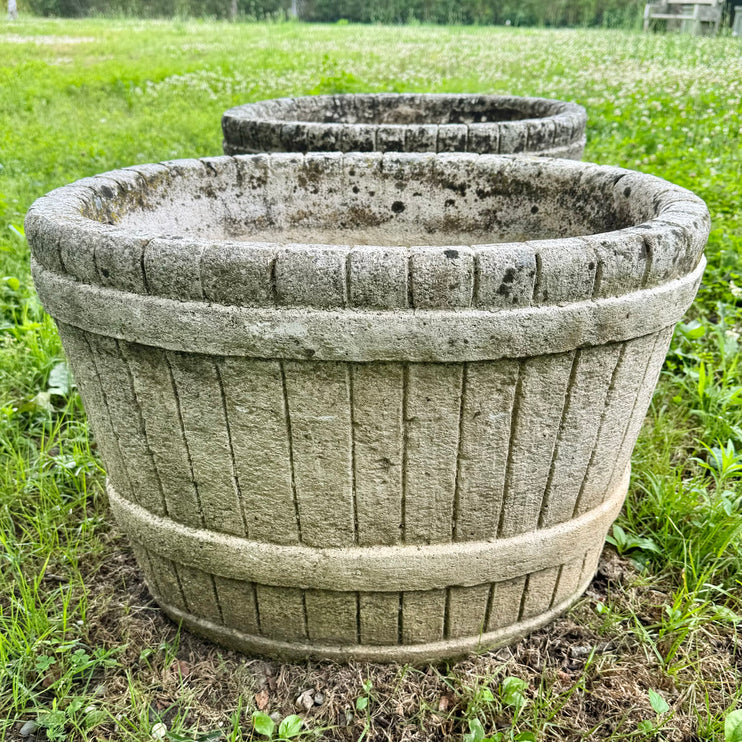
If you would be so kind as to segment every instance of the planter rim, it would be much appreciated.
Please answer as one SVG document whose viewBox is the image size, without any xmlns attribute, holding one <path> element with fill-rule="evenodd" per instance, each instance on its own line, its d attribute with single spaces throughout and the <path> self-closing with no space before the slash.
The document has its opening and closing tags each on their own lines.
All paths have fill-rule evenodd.
<svg viewBox="0 0 742 742">
<path fill-rule="evenodd" d="M 494 105 L 526 109 L 530 107 L 542 106 L 547 109 L 540 115 L 526 115 L 521 119 L 516 119 L 511 121 L 539 121 L 549 118 L 566 117 L 576 115 L 586 120 L 586 112 L 584 107 L 574 102 L 533 96 L 518 96 L 495 94 L 455 93 L 346 93 L 285 97 L 262 100 L 238 105 L 227 110 L 223 117 L 253 119 L 278 123 L 316 123 L 325 126 L 346 126 L 348 122 L 320 122 L 298 116 L 290 118 L 293 113 L 301 114 L 301 106 L 306 102 L 328 103 L 345 100 L 374 100 L 390 102 L 448 101 L 452 102 L 481 100 Z M 391 122 L 387 124 L 351 124 L 361 126 L 415 126 L 427 124 L 395 124 Z M 506 122 L 481 122 L 483 126 Z M 442 125 L 432 122 L 426 125 Z"/>
<path fill-rule="evenodd" d="M 616 168 L 571 161 L 489 155 L 337 154 L 218 157 L 128 168 L 79 181 L 39 199 L 27 214 L 26 230 L 32 250 L 34 280 L 43 305 L 55 319 L 92 332 L 142 344 L 189 352 L 300 360 L 445 362 L 472 361 L 550 353 L 626 340 L 676 324 L 696 294 L 705 263 L 701 257 L 710 225 L 705 204 L 690 192 L 655 177 Z M 467 164 L 530 178 L 554 176 L 559 187 L 586 179 L 588 189 L 609 184 L 613 198 L 626 202 L 638 192 L 643 210 L 652 213 L 643 223 L 601 234 L 515 243 L 409 247 L 258 243 L 157 237 L 84 216 L 123 194 L 129 205 L 150 177 L 162 188 L 176 188 L 180 178 L 217 191 L 210 174 L 231 167 L 256 167 L 259 161 L 295 178 L 296 166 L 310 164 L 322 173 L 334 164 L 389 168 L 421 165 L 463 170 Z M 508 291 L 515 271 L 527 283 L 517 306 Z"/>
<path fill-rule="evenodd" d="M 689 191 L 657 177 L 615 167 L 573 161 L 501 155 L 393 153 L 333 154 L 314 153 L 228 156 L 168 162 L 155 166 L 133 166 L 78 181 L 39 198 L 27 213 L 26 231 L 35 261 L 43 268 L 83 284 L 178 300 L 241 306 L 382 309 L 510 309 L 487 284 L 515 261 L 529 260 L 556 284 L 547 297 L 535 291 L 529 306 L 559 305 L 626 294 L 672 281 L 693 272 L 701 257 L 711 222 L 704 202 Z M 399 247 L 392 242 L 386 245 L 290 244 L 161 236 L 101 222 L 83 213 L 144 187 L 148 177 L 169 177 L 176 186 L 179 178 L 207 177 L 210 170 L 241 166 L 295 167 L 304 162 L 320 167 L 340 164 L 388 168 L 417 166 L 432 161 L 446 167 L 506 168 L 508 172 L 535 178 L 550 175 L 611 183 L 615 199 L 627 201 L 637 193 L 651 202 L 651 217 L 622 229 L 581 236 L 509 243 Z M 371 254 L 413 292 L 411 304 L 406 287 L 399 303 L 385 306 L 366 301 L 368 278 L 363 256 Z M 177 292 L 152 280 L 145 267 L 163 252 L 176 252 L 184 268 L 194 273 L 193 286 Z M 277 274 L 285 263 L 297 282 L 326 281 L 333 270 L 342 285 L 335 296 L 276 295 Z M 452 270 L 452 262 L 465 284 L 457 302 L 438 304 L 424 294 L 429 275 Z M 589 269 L 595 275 L 583 296 L 557 285 Z M 234 296 L 210 272 L 211 259 L 218 257 L 222 277 L 229 275 L 248 296 Z M 65 251 L 75 259 L 64 261 Z"/>
<path fill-rule="evenodd" d="M 587 118 L 585 108 L 576 103 L 540 97 L 465 93 L 359 93 L 276 98 L 242 104 L 227 110 L 222 117 L 225 153 L 230 154 L 265 151 L 338 150 L 345 151 L 421 151 L 522 152 L 563 157 L 568 147 L 579 146 L 580 153 L 584 147 Z M 482 105 L 495 109 L 523 112 L 521 117 L 483 122 L 449 123 L 434 115 L 426 122 L 404 123 L 377 121 L 352 122 L 352 113 L 335 113 L 337 121 L 314 120 L 307 109 L 324 107 L 329 112 L 348 102 L 392 108 L 398 106 L 420 107 L 432 103 Z M 316 141 L 305 141 L 306 136 L 315 137 Z"/>
<path fill-rule="evenodd" d="M 322 103 L 346 100 L 375 100 L 389 102 L 462 101 L 484 101 L 505 107 L 506 105 L 525 109 L 529 106 L 541 105 L 547 107 L 546 113 L 530 118 L 539 119 L 563 113 L 585 113 L 585 108 L 578 103 L 539 96 L 494 94 L 486 93 L 328 93 L 320 95 L 301 95 L 272 98 L 244 103 L 227 110 L 224 115 L 246 115 L 261 109 L 278 113 L 297 111 L 304 102 L 315 101 Z M 285 118 L 260 116 L 263 121 L 285 121 Z M 310 123 L 322 123 L 311 119 L 296 118 L 291 121 L 306 121 Z M 398 124 L 398 126 L 407 126 L 407 124 Z"/>
</svg>

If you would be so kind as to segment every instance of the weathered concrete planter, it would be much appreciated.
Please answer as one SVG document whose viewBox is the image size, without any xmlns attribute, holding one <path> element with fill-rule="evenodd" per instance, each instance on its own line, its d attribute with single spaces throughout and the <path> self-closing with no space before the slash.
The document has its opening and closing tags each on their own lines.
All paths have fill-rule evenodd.
<svg viewBox="0 0 742 742">
<path fill-rule="evenodd" d="M 225 157 L 127 168 L 62 188 L 35 202 L 26 221 L 38 294 L 57 322 L 108 471 L 111 509 L 130 538 L 154 596 L 168 615 L 203 635 L 241 650 L 281 656 L 413 660 L 451 656 L 512 641 L 553 618 L 580 596 L 594 573 L 607 529 L 621 507 L 627 488 L 631 453 L 676 323 L 693 299 L 702 274 L 709 215 L 699 198 L 660 179 L 614 168 L 534 158 L 464 155 L 344 154 Z"/>
<path fill-rule="evenodd" d="M 325 151 L 469 152 L 483 154 L 503 154 L 524 153 L 581 160 L 585 144 L 586 111 L 577 104 L 549 99 L 488 95 L 444 94 L 360 94 L 312 96 L 271 100 L 238 106 L 227 111 L 222 118 L 225 154 Z"/>
</svg>

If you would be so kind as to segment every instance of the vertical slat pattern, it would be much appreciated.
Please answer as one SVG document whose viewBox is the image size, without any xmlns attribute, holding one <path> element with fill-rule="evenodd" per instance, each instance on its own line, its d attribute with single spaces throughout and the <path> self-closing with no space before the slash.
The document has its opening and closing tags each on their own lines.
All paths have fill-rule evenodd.
<svg viewBox="0 0 742 742">
<path fill-rule="evenodd" d="M 227 416 L 229 420 L 236 474 L 240 486 L 249 537 L 255 540 L 291 544 L 300 543 L 291 476 L 290 448 L 285 416 L 282 378 L 280 364 L 275 361 L 262 361 L 237 358 L 224 358 L 219 361 L 220 373 L 224 388 Z"/>
<path fill-rule="evenodd" d="M 353 384 L 353 407 L 355 450 L 355 483 L 359 546 L 390 545 L 399 543 L 401 538 L 402 508 L 401 495 L 402 486 L 403 412 L 403 388 L 404 368 L 398 364 L 357 364 L 352 366 Z"/>
<path fill-rule="evenodd" d="M 254 585 L 248 582 L 215 576 L 214 583 L 219 604 L 225 625 L 248 634 L 260 634 L 260 622 L 257 607 L 257 601 Z"/>
<path fill-rule="evenodd" d="M 340 644 L 356 644 L 358 640 L 358 627 L 357 594 L 353 592 L 338 592 L 311 590 L 307 590 L 305 594 L 308 636 L 312 640 Z"/>
<path fill-rule="evenodd" d="M 400 598 L 397 592 L 381 592 L 377 593 L 361 593 L 359 600 L 360 612 L 360 643 L 368 645 L 394 645 L 398 643 Z"/>
<path fill-rule="evenodd" d="M 628 426 L 626 430 L 604 498 L 619 482 L 629 464 L 630 458 L 645 418 L 666 357 L 673 334 L 674 328 L 670 327 L 657 334 L 655 345 L 646 370 L 643 383 L 635 400 L 634 406 Z"/>
<path fill-rule="evenodd" d="M 620 354 L 620 345 L 613 345 L 578 350 L 573 374 L 574 382 L 571 386 L 563 416 L 552 467 L 546 489 L 539 523 L 540 527 L 548 527 L 568 520 L 572 517 L 583 479 L 589 464 L 614 370 Z"/>
<path fill-rule="evenodd" d="M 139 567 L 144 575 L 146 583 L 151 593 L 156 594 L 162 594 L 162 590 L 158 587 L 157 575 L 154 569 L 147 550 L 144 546 L 135 541 L 131 541 L 132 549 Z"/>
<path fill-rule="evenodd" d="M 551 606 L 560 570 L 559 565 L 528 574 L 525 591 L 523 598 L 520 619 L 525 620 L 536 616 L 549 610 Z"/>
<path fill-rule="evenodd" d="M 587 552 L 583 565 L 582 571 L 580 578 L 579 584 L 582 584 L 589 579 L 592 579 L 596 574 L 603 548 L 602 542 L 598 547 Z"/>
<path fill-rule="evenodd" d="M 558 605 L 574 594 L 579 587 L 584 563 L 586 555 L 582 554 L 577 558 L 569 561 L 562 565 L 560 572 L 559 579 L 554 595 L 553 605 Z"/>
<path fill-rule="evenodd" d="M 538 526 L 547 527 L 597 505 L 628 460 L 664 359 L 672 329 L 617 345 L 525 360 L 461 364 L 357 364 L 261 361 L 180 354 L 62 329 L 73 355 L 91 361 L 78 371 L 81 390 L 103 430 L 110 457 L 120 468 L 120 480 L 133 470 L 132 486 L 147 508 L 191 525 L 267 541 L 325 547 L 400 543 L 400 523 L 404 521 L 406 543 L 437 543 L 513 536 Z M 569 598 L 596 569 L 601 548 L 524 577 L 488 585 L 399 593 L 354 593 L 270 587 L 218 577 L 186 565 L 176 565 L 136 543 L 135 554 L 153 590 L 169 605 L 241 631 L 287 641 L 374 645 L 417 644 L 482 634 L 537 616 Z M 201 501 L 210 518 L 202 522 Z"/>
<path fill-rule="evenodd" d="M 405 539 L 407 543 L 437 543 L 451 541 L 456 481 L 460 409 L 463 366 L 459 364 L 414 364 L 409 366 L 405 418 L 407 431 L 405 485 Z"/>
<path fill-rule="evenodd" d="M 619 454 L 634 403 L 643 383 L 655 343 L 655 336 L 651 335 L 628 341 L 625 345 L 614 374 L 611 388 L 607 396 L 601 425 L 588 469 L 585 476 L 575 509 L 575 516 L 586 512 L 600 504 L 608 491 L 614 464 Z"/>
<path fill-rule="evenodd" d="M 258 585 L 256 588 L 262 635 L 272 638 L 287 641 L 307 639 L 307 632 L 303 591 L 298 589 Z"/>
<path fill-rule="evenodd" d="M 501 361 L 468 364 L 464 394 L 457 493 L 457 507 L 454 537 L 457 541 L 484 540 L 496 536 L 504 490 L 512 410 L 518 373 L 518 361 Z"/>
<path fill-rule="evenodd" d="M 158 595 L 164 602 L 181 610 L 188 610 L 188 609 L 179 578 L 178 570 L 173 562 L 158 555 L 151 551 L 148 551 L 149 560 L 153 573 Z"/>
<path fill-rule="evenodd" d="M 352 545 L 355 541 L 355 531 L 350 404 L 347 370 L 345 364 L 286 362 L 285 367 L 286 386 L 291 424 L 294 472 L 302 539 L 308 545 L 320 547 L 336 547 Z"/>
<path fill-rule="evenodd" d="M 493 631 L 514 624 L 519 620 L 521 603 L 526 580 L 525 575 L 513 579 L 495 583 L 492 587 L 488 620 L 487 631 Z"/>
<path fill-rule="evenodd" d="M 246 532 L 236 478 L 234 474 L 228 427 L 226 421 L 220 381 L 214 362 L 210 357 L 168 352 L 168 358 L 172 371 L 181 412 L 185 436 L 193 467 L 194 479 L 203 509 L 205 526 L 211 530 L 244 536 Z"/>
<path fill-rule="evenodd" d="M 447 638 L 452 638 L 481 635 L 485 630 L 486 613 L 490 592 L 490 585 L 478 585 L 470 587 L 450 587 L 448 593 L 447 626 Z"/>
<path fill-rule="evenodd" d="M 432 590 L 428 591 L 412 591 L 403 593 L 402 606 L 402 644 L 415 644 L 438 641 L 444 638 L 444 630 L 446 603 L 446 590 Z"/>
<path fill-rule="evenodd" d="M 202 527 L 204 522 L 182 427 L 178 401 L 164 351 L 156 348 L 127 344 L 126 348 L 135 391 L 140 407 L 149 446 L 161 481 L 169 517 L 192 527 Z"/>
<path fill-rule="evenodd" d="M 138 493 L 133 491 L 107 401 L 102 382 L 98 375 L 92 351 L 86 339 L 86 333 L 72 326 L 58 323 L 58 330 L 93 431 L 111 483 L 121 496 L 134 501 L 138 501 Z"/>
<path fill-rule="evenodd" d="M 203 617 L 215 623 L 222 624 L 221 612 L 214 582 L 214 577 L 210 574 L 187 565 L 179 564 L 177 568 L 178 575 L 188 609 L 192 614 Z"/>
<path fill-rule="evenodd" d="M 523 362 L 520 374 L 520 397 L 514 418 L 510 449 L 510 457 L 499 533 L 500 537 L 509 537 L 535 529 L 539 520 L 543 496 L 549 476 L 554 448 L 560 426 L 571 374 L 574 353 L 562 354 L 532 358 Z"/>
<path fill-rule="evenodd" d="M 116 340 L 112 338 L 89 334 L 87 338 L 93 353 L 99 376 L 105 380 L 105 395 L 112 421 L 116 429 L 121 451 L 133 490 L 140 505 L 158 515 L 165 514 L 164 496 L 153 456 L 149 446 L 139 404 L 135 394 L 128 364 Z"/>
</svg>

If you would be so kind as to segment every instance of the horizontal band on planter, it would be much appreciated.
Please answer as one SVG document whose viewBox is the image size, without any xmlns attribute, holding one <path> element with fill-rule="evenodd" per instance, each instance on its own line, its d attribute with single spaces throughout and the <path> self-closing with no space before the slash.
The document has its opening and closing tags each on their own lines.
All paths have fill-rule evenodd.
<svg viewBox="0 0 742 742">
<path fill-rule="evenodd" d="M 443 543 L 445 544 L 335 548 L 325 549 L 301 545 L 284 545 L 253 541 L 228 534 L 189 527 L 156 515 L 118 495 L 109 483 L 107 488 L 112 511 L 118 523 L 131 539 L 166 559 L 223 577 L 274 586 L 339 591 L 411 591 L 440 589 L 451 586 L 471 586 L 511 579 L 562 563 L 569 554 L 581 553 L 598 539 L 602 540 L 610 524 L 619 513 L 627 491 L 630 469 L 626 470 L 617 487 L 601 505 L 576 518 L 554 526 L 495 541 Z"/>
<path fill-rule="evenodd" d="M 241 357 L 360 362 L 383 361 L 430 362 L 461 362 L 533 356 L 534 348 L 544 355 L 635 338 L 655 332 L 678 322 L 697 292 L 706 261 L 704 257 L 692 273 L 662 285 L 612 298 L 577 302 L 561 306 L 527 307 L 506 311 L 464 310 L 411 310 L 377 311 L 350 309 L 258 308 L 229 306 L 140 295 L 79 282 L 31 263 L 36 289 L 47 312 L 57 320 L 97 334 L 176 351 Z"/>
<path fill-rule="evenodd" d="M 499 629 L 474 636 L 456 638 L 418 644 L 376 645 L 327 644 L 309 640 L 290 642 L 251 634 L 218 624 L 174 607 L 154 592 L 153 597 L 171 619 L 191 630 L 214 641 L 249 655 L 258 654 L 279 657 L 285 660 L 328 659 L 344 662 L 351 660 L 374 662 L 426 662 L 465 655 L 507 645 L 549 623 L 575 603 L 590 584 L 593 577 L 591 573 L 572 595 L 546 612 Z"/>
</svg>

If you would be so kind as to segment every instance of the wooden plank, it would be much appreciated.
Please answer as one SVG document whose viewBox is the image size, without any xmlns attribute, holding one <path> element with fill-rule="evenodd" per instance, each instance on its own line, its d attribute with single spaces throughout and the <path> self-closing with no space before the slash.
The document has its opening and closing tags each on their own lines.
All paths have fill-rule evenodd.
<svg viewBox="0 0 742 742">
<path fill-rule="evenodd" d="M 141 506 L 158 515 L 166 515 L 166 507 L 162 487 L 147 437 L 139 401 L 136 396 L 124 348 L 115 339 L 98 335 L 88 334 L 87 339 L 93 354 L 98 374 L 104 384 L 107 405 L 136 500 Z"/>
<path fill-rule="evenodd" d="M 491 632 L 509 626 L 518 622 L 520 615 L 521 604 L 526 581 L 526 577 L 522 576 L 509 580 L 497 582 L 492 586 L 487 631 Z"/>
<path fill-rule="evenodd" d="M 403 593 L 402 604 L 402 644 L 417 644 L 438 641 L 444 639 L 444 630 L 446 603 L 446 590 L 432 590 L 428 591 L 412 591 Z"/>
<path fill-rule="evenodd" d="M 543 497 L 551 469 L 552 459 L 565 405 L 571 386 L 571 374 L 574 356 L 574 352 L 563 354 L 537 357 L 526 360 L 522 363 L 515 404 L 506 486 L 499 530 L 500 537 L 509 537 L 536 529 L 539 521 Z"/>
<path fill-rule="evenodd" d="M 307 638 L 307 631 L 303 591 L 296 589 L 260 585 L 256 585 L 256 591 L 261 630 L 264 636 L 274 639 L 289 641 L 295 641 Z"/>
<path fill-rule="evenodd" d="M 214 584 L 218 601 L 221 608 L 223 620 L 225 625 L 247 634 L 260 634 L 259 618 L 257 608 L 257 599 L 254 585 L 249 582 L 214 576 Z"/>
<path fill-rule="evenodd" d="M 179 522 L 196 528 L 203 527 L 204 522 L 184 434 L 178 400 L 165 353 L 162 349 L 125 343 L 135 392 L 140 406 L 148 442 L 163 489 L 168 516 Z"/>
<path fill-rule="evenodd" d="M 244 536 L 246 532 L 238 483 L 234 474 L 229 427 L 226 420 L 221 383 L 217 368 L 211 357 L 198 355 L 168 352 L 167 356 L 171 367 L 183 425 L 183 433 L 188 447 L 196 486 L 203 511 L 205 526 L 211 530 Z"/>
<path fill-rule="evenodd" d="M 486 613 L 490 594 L 491 586 L 487 584 L 468 587 L 451 587 L 448 591 L 448 598 L 446 628 L 446 638 L 469 637 L 484 634 L 487 618 Z"/>
<path fill-rule="evenodd" d="M 339 363 L 288 362 L 284 365 L 288 408 L 290 417 L 294 474 L 302 540 L 306 544 L 319 547 L 336 547 L 352 545 L 356 541 L 353 478 L 350 383 L 348 365 Z"/>
<path fill-rule="evenodd" d="M 58 330 L 89 420 L 95 440 L 106 468 L 109 480 L 119 495 L 134 502 L 138 502 L 137 493 L 133 490 L 107 403 L 105 392 L 97 371 L 93 354 L 84 332 L 73 326 L 58 323 Z"/>
<path fill-rule="evenodd" d="M 571 519 L 584 477 L 590 462 L 601 420 L 606 398 L 620 353 L 620 345 L 580 349 L 575 359 L 574 382 L 570 388 L 562 420 L 558 441 L 555 448 L 553 463 L 546 489 L 539 523 L 540 527 L 548 527 Z"/>
<path fill-rule="evenodd" d="M 357 593 L 313 590 L 307 590 L 305 596 L 307 616 L 307 625 L 308 635 L 311 640 L 336 644 L 358 644 L 358 606 Z"/>
<path fill-rule="evenodd" d="M 353 395 L 354 472 L 358 529 L 358 541 L 359 545 L 396 544 L 401 542 L 402 520 L 403 399 L 403 386 L 404 368 L 399 364 L 356 364 L 351 367 Z"/>
<path fill-rule="evenodd" d="M 299 534 L 296 507 L 293 489 L 289 433 L 283 391 L 283 379 L 280 363 L 276 361 L 264 361 L 239 358 L 222 358 L 218 363 L 225 394 L 225 406 L 231 436 L 236 476 L 240 486 L 248 534 L 251 539 L 286 544 L 299 544 Z"/>
<path fill-rule="evenodd" d="M 585 556 L 583 553 L 580 557 L 569 561 L 562 565 L 559 576 L 558 584 L 554 593 L 553 605 L 555 606 L 560 604 L 576 593 L 580 586 L 580 580 L 585 560 Z"/>
<path fill-rule="evenodd" d="M 674 328 L 668 328 L 657 334 L 655 346 L 646 369 L 644 381 L 636 398 L 633 411 L 620 448 L 617 454 L 613 472 L 606 490 L 604 498 L 617 487 L 630 462 L 631 456 L 650 404 L 666 357 L 673 334 Z"/>
<path fill-rule="evenodd" d="M 219 602 L 214 583 L 214 576 L 203 571 L 186 565 L 179 564 L 177 568 L 178 575 L 188 610 L 192 614 L 206 619 L 217 624 L 223 624 Z"/>
<path fill-rule="evenodd" d="M 538 616 L 547 611 L 551 607 L 560 572 L 560 566 L 554 566 L 529 574 L 526 584 L 525 593 L 523 599 L 520 620 L 524 620 Z"/>
<path fill-rule="evenodd" d="M 602 543 L 597 547 L 587 552 L 583 565 L 582 572 L 580 576 L 580 585 L 587 581 L 593 579 L 598 569 L 600 559 L 603 549 L 603 545 Z"/>
<path fill-rule="evenodd" d="M 152 572 L 158 595 L 164 602 L 182 611 L 187 611 L 188 609 L 184 595 L 180 585 L 178 569 L 174 563 L 158 555 L 150 550 L 147 551 Z"/>
<path fill-rule="evenodd" d="M 495 537 L 497 533 L 505 485 L 512 412 L 519 367 L 517 360 L 467 364 L 464 391 L 454 533 L 454 541 L 484 540 Z"/>
<path fill-rule="evenodd" d="M 575 516 L 584 513 L 600 504 L 608 492 L 614 468 L 637 396 L 640 391 L 655 344 L 655 335 L 649 335 L 625 343 L 616 367 L 606 401 L 599 431 L 589 466 L 585 475 L 575 508 Z"/>
<path fill-rule="evenodd" d="M 404 485 L 405 493 L 404 516 L 404 536 L 406 543 L 437 543 L 451 541 L 456 484 L 463 364 L 411 364 L 407 368 L 405 406 L 405 419 L 406 435 Z"/>
<path fill-rule="evenodd" d="M 395 592 L 382 593 L 360 593 L 360 644 L 378 646 L 398 644 L 400 616 L 400 595 Z"/>
</svg>

